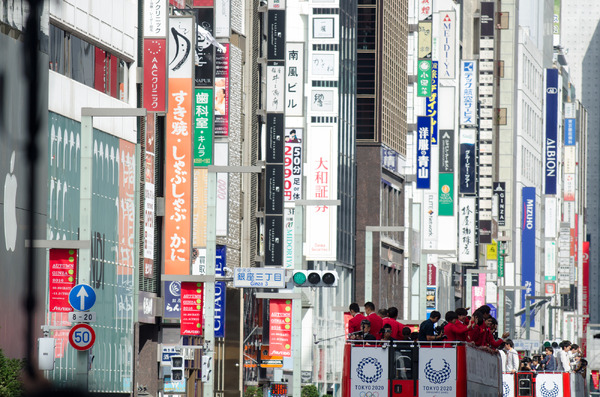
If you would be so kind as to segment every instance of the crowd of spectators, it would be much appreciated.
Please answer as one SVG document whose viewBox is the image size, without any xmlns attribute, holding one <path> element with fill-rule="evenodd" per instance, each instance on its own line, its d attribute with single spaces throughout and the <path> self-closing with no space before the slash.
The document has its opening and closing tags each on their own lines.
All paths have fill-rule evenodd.
<svg viewBox="0 0 600 397">
<path fill-rule="evenodd" d="M 585 377 L 587 362 L 583 357 L 580 347 L 567 341 L 552 344 L 546 343 L 543 354 L 535 354 L 529 357 L 519 355 L 508 332 L 504 332 L 498 338 L 497 320 L 491 316 L 491 310 L 489 306 L 485 305 L 478 308 L 469 316 L 467 308 L 459 308 L 454 311 L 448 311 L 445 315 L 445 321 L 441 321 L 441 313 L 437 311 L 432 311 L 427 319 L 420 324 L 418 332 L 413 332 L 397 320 L 398 308 L 392 307 L 376 311 L 373 302 L 366 302 L 364 306 L 366 316 L 361 313 L 357 303 L 352 303 L 349 308 L 352 318 L 349 322 L 349 339 L 369 343 L 381 343 L 397 341 L 442 342 L 461 342 L 470 343 L 483 349 L 493 352 L 497 352 L 501 357 L 503 371 L 508 373 L 523 372 L 572 372 L 581 374 Z"/>
</svg>

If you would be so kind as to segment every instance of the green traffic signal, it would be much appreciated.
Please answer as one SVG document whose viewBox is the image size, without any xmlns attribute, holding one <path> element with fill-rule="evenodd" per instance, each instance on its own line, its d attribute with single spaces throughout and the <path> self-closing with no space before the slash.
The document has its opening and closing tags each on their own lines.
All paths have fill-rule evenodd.
<svg viewBox="0 0 600 397">
<path fill-rule="evenodd" d="M 293 282 L 297 285 L 302 285 L 306 283 L 307 279 L 306 275 L 302 272 L 297 272 L 293 274 Z"/>
</svg>

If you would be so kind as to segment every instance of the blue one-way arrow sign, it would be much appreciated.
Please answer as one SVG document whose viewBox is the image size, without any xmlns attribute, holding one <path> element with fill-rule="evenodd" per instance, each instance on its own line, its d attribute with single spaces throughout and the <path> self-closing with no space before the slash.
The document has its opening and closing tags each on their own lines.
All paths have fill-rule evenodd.
<svg viewBox="0 0 600 397">
<path fill-rule="evenodd" d="M 86 311 L 92 308 L 95 303 L 96 299 L 96 294 L 90 285 L 86 284 L 79 284 L 72 288 L 69 294 L 69 303 L 75 310 L 82 311 Z"/>
</svg>

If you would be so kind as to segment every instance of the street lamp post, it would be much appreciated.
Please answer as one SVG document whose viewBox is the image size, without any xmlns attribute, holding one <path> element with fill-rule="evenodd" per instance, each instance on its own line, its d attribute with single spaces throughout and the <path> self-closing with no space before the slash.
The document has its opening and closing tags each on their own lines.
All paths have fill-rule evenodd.
<svg viewBox="0 0 600 397">
<path fill-rule="evenodd" d="M 498 318 L 498 328 L 500 331 L 504 331 L 505 315 L 505 299 L 504 290 L 524 290 L 527 288 L 524 286 L 498 286 L 499 292 Z"/>
<path fill-rule="evenodd" d="M 365 231 L 365 302 L 372 302 L 372 278 L 373 264 L 372 260 L 373 250 L 373 232 L 404 232 L 405 228 L 402 226 L 366 226 Z"/>
<path fill-rule="evenodd" d="M 301 396 L 301 380 L 302 364 L 301 359 L 302 337 L 302 311 L 301 298 L 292 299 L 292 351 L 293 363 L 292 386 L 292 396 Z M 303 270 L 303 260 L 304 226 L 304 206 L 337 206 L 341 205 L 341 200 L 297 200 L 293 202 L 295 206 L 294 217 L 294 270 Z M 300 295 L 301 292 L 299 287 L 294 287 L 294 293 Z"/>
<path fill-rule="evenodd" d="M 529 340 L 530 336 L 530 311 L 531 305 L 530 301 L 538 299 L 543 300 L 548 300 L 552 298 L 553 297 L 547 296 L 531 296 L 527 295 L 525 296 L 526 304 L 526 313 L 525 311 L 526 318 L 525 322 L 526 322 L 525 326 L 526 330 L 526 340 Z"/>
<path fill-rule="evenodd" d="M 208 279 L 204 287 L 205 300 L 204 305 L 205 315 L 204 338 L 206 352 L 211 359 L 209 359 L 208 372 L 212 371 L 214 360 L 214 348 L 215 344 L 214 337 L 215 281 L 216 239 L 216 204 L 217 182 L 217 173 L 262 173 L 262 166 L 218 166 L 208 165 L 207 190 L 207 216 L 206 241 L 207 245 L 206 252 L 206 270 L 205 274 Z M 214 375 L 203 385 L 203 397 L 214 397 Z"/>
</svg>

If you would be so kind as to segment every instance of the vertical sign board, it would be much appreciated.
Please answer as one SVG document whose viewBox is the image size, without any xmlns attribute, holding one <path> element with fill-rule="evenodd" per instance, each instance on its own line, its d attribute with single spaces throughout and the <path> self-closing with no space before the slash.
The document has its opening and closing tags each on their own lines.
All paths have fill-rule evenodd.
<svg viewBox="0 0 600 397">
<path fill-rule="evenodd" d="M 155 217 L 155 165 L 155 120 L 154 115 L 149 114 L 146 118 L 147 125 L 146 130 L 145 161 L 146 159 L 144 180 L 145 182 L 144 208 L 144 249 L 143 253 L 144 257 L 144 278 L 152 278 L 154 273 L 154 257 Z"/>
<path fill-rule="evenodd" d="M 477 120 L 476 117 L 477 108 L 476 103 L 476 82 L 475 78 L 477 71 L 476 62 L 472 60 L 461 61 L 460 97 L 460 124 L 463 125 L 472 126 L 476 125 Z"/>
<path fill-rule="evenodd" d="M 487 37 L 494 36 L 495 26 L 494 20 L 495 12 L 494 13 L 495 6 L 494 2 L 481 2 L 481 16 L 480 29 L 482 37 Z"/>
<path fill-rule="evenodd" d="M 476 129 L 461 129 L 460 132 L 460 183 L 459 192 L 462 194 L 475 194 L 476 165 L 475 161 L 476 157 L 475 149 L 476 135 Z"/>
<path fill-rule="evenodd" d="M 389 388 L 387 375 L 389 371 L 389 361 L 387 349 L 353 346 L 351 348 L 350 397 L 379 396 L 387 396 L 389 393 L 388 388 Z"/>
<path fill-rule="evenodd" d="M 266 163 L 275 163 L 279 164 L 284 163 L 284 147 L 287 143 L 284 137 L 284 117 L 283 113 L 267 113 L 266 129 L 267 137 L 267 148 L 265 156 Z"/>
<path fill-rule="evenodd" d="M 559 46 L 560 44 L 560 29 L 561 7 L 561 0 L 554 0 L 554 4 L 553 25 L 553 46 Z"/>
<path fill-rule="evenodd" d="M 471 296 L 471 307 L 476 308 L 483 306 L 485 304 L 486 292 L 485 285 L 486 287 L 486 273 L 480 273 L 478 276 L 478 285 L 472 287 Z"/>
<path fill-rule="evenodd" d="M 303 116 L 304 94 L 304 43 L 287 43 L 286 51 L 285 74 L 285 112 L 287 116 Z"/>
<path fill-rule="evenodd" d="M 192 18 L 186 17 L 170 17 L 169 48 L 169 93 L 166 136 L 165 161 L 166 166 L 165 207 L 165 274 L 186 275 L 190 273 L 191 224 L 192 152 L 192 99 L 193 35 Z"/>
<path fill-rule="evenodd" d="M 285 108 L 285 102 L 284 98 L 285 94 L 285 67 L 281 61 L 269 61 L 267 66 L 266 109 L 267 112 L 283 112 Z"/>
<path fill-rule="evenodd" d="M 456 348 L 446 348 L 442 349 L 430 348 L 419 348 L 419 359 L 418 363 L 419 379 L 419 385 L 418 396 L 425 397 L 453 396 L 457 394 L 457 379 Z"/>
<path fill-rule="evenodd" d="M 547 195 L 552 195 L 556 194 L 557 186 L 557 155 L 558 151 L 557 146 L 558 124 L 558 69 L 546 69 L 546 124 L 545 153 L 545 189 L 544 193 Z"/>
<path fill-rule="evenodd" d="M 181 315 L 180 334 L 186 336 L 198 336 L 202 335 L 203 307 L 203 300 L 204 284 L 200 282 L 181 282 Z"/>
<path fill-rule="evenodd" d="M 167 5 L 166 0 L 144 0 L 144 37 L 148 38 L 151 37 L 166 38 L 167 27 L 167 23 L 166 19 L 169 12 Z"/>
<path fill-rule="evenodd" d="M 554 241 L 546 240 L 545 243 L 544 254 L 545 252 L 545 272 L 544 270 L 545 281 L 556 281 L 556 242 Z"/>
<path fill-rule="evenodd" d="M 144 73 L 143 78 L 144 82 L 143 87 L 144 91 L 143 96 L 143 106 L 150 112 L 166 112 L 166 79 L 167 71 L 166 66 L 167 48 L 166 39 L 144 39 Z"/>
<path fill-rule="evenodd" d="M 284 226 L 285 239 L 284 254 L 283 267 L 286 269 L 294 269 L 294 222 L 295 208 L 285 208 L 284 211 L 284 220 L 283 218 Z"/>
<path fill-rule="evenodd" d="M 418 27 L 418 59 L 431 59 L 432 55 L 432 21 L 427 21 L 425 22 L 419 22 Z"/>
<path fill-rule="evenodd" d="M 418 0 L 418 7 L 419 21 L 427 20 L 432 18 L 433 12 L 433 8 L 432 4 L 434 0 Z"/>
<path fill-rule="evenodd" d="M 285 10 L 268 10 L 268 40 L 267 59 L 272 60 L 284 60 L 285 54 Z"/>
<path fill-rule="evenodd" d="M 438 40 L 438 54 L 439 58 L 438 75 L 440 79 L 455 79 L 456 59 L 455 60 L 456 41 L 456 15 L 455 11 L 440 11 L 440 37 Z"/>
<path fill-rule="evenodd" d="M 216 206 L 216 236 L 227 236 L 228 232 L 228 212 L 229 206 L 228 191 L 228 173 L 217 173 Z M 214 163 L 218 166 L 227 166 L 228 164 L 229 143 L 221 141 L 222 142 L 215 142 L 214 149 Z"/>
<path fill-rule="evenodd" d="M 331 126 L 320 126 L 314 125 L 307 132 L 307 141 L 309 145 L 307 152 L 307 183 L 306 192 L 308 200 L 328 200 L 337 198 L 337 178 L 336 174 L 337 166 L 337 134 Z M 307 260 L 336 260 L 336 245 L 337 237 L 336 230 L 337 208 L 321 205 L 307 207 L 306 214 L 307 236 L 306 240 L 307 252 Z"/>
<path fill-rule="evenodd" d="M 422 116 L 418 116 L 417 121 L 417 142 L 416 146 L 417 150 L 416 156 L 417 174 L 417 189 L 429 189 L 431 184 L 431 117 Z"/>
<path fill-rule="evenodd" d="M 214 0 L 215 18 L 215 37 L 222 38 L 228 37 L 230 36 L 231 0 Z"/>
<path fill-rule="evenodd" d="M 493 182 L 493 193 L 496 197 L 497 195 L 498 214 L 497 216 L 498 226 L 505 226 L 506 216 L 506 202 L 505 204 L 506 196 L 506 191 L 505 182 Z"/>
<path fill-rule="evenodd" d="M 207 168 L 195 168 L 193 176 L 194 195 L 193 206 L 193 230 L 192 228 L 193 239 L 192 243 L 194 247 L 206 247 L 206 238 L 207 212 L 208 208 L 207 195 L 208 188 L 207 179 L 208 173 Z"/>
<path fill-rule="evenodd" d="M 527 288 L 522 291 L 522 297 L 521 301 L 522 307 L 526 306 L 525 295 L 535 295 L 535 271 L 536 265 L 535 261 L 536 241 L 536 187 L 522 187 L 522 225 L 521 248 L 521 285 Z M 535 320 L 532 315 L 530 326 L 535 326 Z M 522 322 L 525 322 L 525 315 L 522 315 Z"/>
<path fill-rule="evenodd" d="M 177 281 L 173 281 L 169 282 L 165 282 L 163 291 L 164 295 L 164 309 L 163 318 L 178 319 L 181 317 L 181 282 Z"/>
<path fill-rule="evenodd" d="M 215 337 L 225 338 L 225 333 L 226 287 L 226 282 L 219 281 L 215 283 L 215 302 L 214 327 Z M 215 275 L 218 276 L 225 276 L 225 273 L 224 269 L 226 265 L 226 246 L 217 246 L 216 250 Z"/>
<path fill-rule="evenodd" d="M 203 87 L 212 86 L 214 82 L 214 67 L 215 53 L 214 55 L 215 48 L 210 38 L 214 33 L 214 8 L 209 7 L 207 8 L 195 8 L 197 40 L 195 50 L 195 87 Z"/>
<path fill-rule="evenodd" d="M 267 163 L 265 168 L 266 168 L 265 174 L 266 184 L 265 191 L 266 189 L 265 212 L 268 215 L 281 215 L 283 212 L 283 196 L 284 192 L 283 188 L 284 184 L 284 171 L 283 166 L 276 164 L 271 164 Z"/>
<path fill-rule="evenodd" d="M 439 194 L 438 199 L 439 203 L 438 210 L 440 216 L 453 216 L 454 214 L 453 210 L 454 198 L 454 174 L 450 173 L 439 173 Z"/>
<path fill-rule="evenodd" d="M 454 173 L 454 130 L 441 130 L 439 137 L 439 172 L 444 173 Z"/>
<path fill-rule="evenodd" d="M 428 249 L 436 249 L 438 241 L 438 233 L 437 228 L 438 220 L 436 208 L 437 201 L 436 199 L 436 195 L 431 193 L 424 193 L 423 216 L 424 222 L 423 233 L 423 248 Z"/>
<path fill-rule="evenodd" d="M 417 93 L 418 97 L 429 97 L 431 94 L 432 67 L 432 60 L 419 60 L 418 62 Z"/>
<path fill-rule="evenodd" d="M 565 120 L 564 141 L 564 145 L 567 146 L 574 146 L 576 143 L 576 119 L 572 118 L 566 118 Z"/>
<path fill-rule="evenodd" d="M 459 261 L 462 263 L 475 263 L 475 198 L 469 197 L 459 198 Z"/>
<path fill-rule="evenodd" d="M 582 265 L 583 266 L 582 273 L 582 315 L 589 315 L 590 298 L 589 265 L 589 244 L 588 240 L 583 242 L 582 251 L 583 256 Z M 586 356 L 587 340 L 586 336 L 587 334 L 587 326 L 589 322 L 589 317 L 583 317 L 583 332 L 582 345 L 583 355 Z"/>
<path fill-rule="evenodd" d="M 299 128 L 285 129 L 284 169 L 284 201 L 293 201 L 301 199 L 302 189 L 302 166 L 303 156 L 302 149 L 303 129 Z"/>
<path fill-rule="evenodd" d="M 71 312 L 73 310 L 68 301 L 69 293 L 76 283 L 77 257 L 77 251 L 72 249 L 49 249 L 49 312 Z"/>
<path fill-rule="evenodd" d="M 265 259 L 265 266 L 282 266 L 283 256 L 284 235 L 283 234 L 283 216 L 275 216 L 267 215 L 265 218 L 265 245 L 264 249 Z"/>
<path fill-rule="evenodd" d="M 229 71 L 230 51 L 229 44 L 222 44 L 223 48 L 217 50 L 215 66 L 214 111 L 215 116 L 214 123 L 214 134 L 217 136 L 228 136 L 229 116 Z"/>
<path fill-rule="evenodd" d="M 433 60 L 432 65 L 431 94 L 427 99 L 426 97 L 426 116 L 430 116 L 432 121 L 431 136 L 431 141 L 432 145 L 438 145 L 438 62 Z"/>
<path fill-rule="evenodd" d="M 213 90 L 209 88 L 207 89 L 195 89 L 194 102 L 194 146 L 193 150 L 194 154 L 194 166 L 208 166 L 212 164 L 213 142 Z"/>
<path fill-rule="evenodd" d="M 291 341 L 292 327 L 291 323 L 292 317 L 292 299 L 271 299 L 269 303 L 270 307 L 269 324 L 269 355 L 274 356 L 291 357 Z"/>
</svg>

